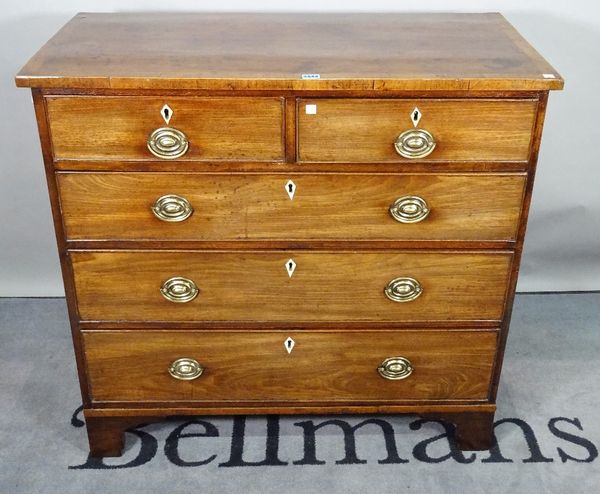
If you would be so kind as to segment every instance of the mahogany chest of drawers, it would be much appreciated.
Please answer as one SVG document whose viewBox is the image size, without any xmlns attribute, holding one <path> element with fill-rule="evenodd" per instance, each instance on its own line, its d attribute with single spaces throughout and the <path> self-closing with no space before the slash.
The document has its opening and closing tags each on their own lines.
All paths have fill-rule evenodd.
<svg viewBox="0 0 600 494">
<path fill-rule="evenodd" d="M 32 88 L 66 292 L 91 453 L 98 456 L 120 455 L 126 428 L 172 415 L 299 413 L 417 413 L 442 418 L 454 424 L 459 447 L 477 449 L 490 447 L 498 386 L 549 89 L 562 89 L 562 79 L 499 14 L 371 15 L 79 14 L 42 48 L 16 77 L 17 85 Z"/>
</svg>

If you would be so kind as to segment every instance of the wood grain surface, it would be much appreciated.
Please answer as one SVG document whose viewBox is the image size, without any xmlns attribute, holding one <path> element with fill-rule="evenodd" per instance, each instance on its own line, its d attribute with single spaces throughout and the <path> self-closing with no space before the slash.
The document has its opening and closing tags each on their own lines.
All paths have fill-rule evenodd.
<svg viewBox="0 0 600 494">
<path fill-rule="evenodd" d="M 395 333 L 372 332 L 348 336 L 342 332 L 192 332 L 188 331 L 152 332 L 87 332 L 83 334 L 86 360 L 93 402 L 120 401 L 275 402 L 279 401 L 330 402 L 392 401 L 399 403 L 412 400 L 484 400 L 488 394 L 497 334 L 493 332 L 471 332 L 407 331 Z M 376 369 L 386 357 L 406 357 L 415 369 L 407 379 L 393 381 L 382 378 Z M 204 369 L 203 375 L 192 381 L 179 381 L 170 376 L 167 370 L 171 362 L 183 357 L 196 359 Z M 289 336 L 295 340 L 295 346 L 289 355 L 283 344 Z"/>
<path fill-rule="evenodd" d="M 76 16 L 30 60 L 17 76 L 16 81 L 19 86 L 49 87 L 136 89 L 140 88 L 238 90 L 243 89 L 346 90 L 350 89 L 387 90 L 545 90 L 562 88 L 563 82 L 560 76 L 517 32 L 500 14 L 368 14 L 239 14 L 147 13 L 81 13 Z M 302 74 L 320 74 L 318 79 L 303 79 Z"/>
<path fill-rule="evenodd" d="M 48 115 L 54 155 L 58 159 L 126 159 L 149 160 L 163 162 L 167 161 L 154 156 L 147 148 L 148 137 L 157 128 L 172 127 L 183 132 L 189 141 L 189 151 L 175 161 L 200 160 L 226 160 L 233 161 L 256 160 L 284 160 L 284 99 L 275 97 L 255 98 L 240 97 L 218 98 L 203 97 L 187 98 L 166 95 L 162 97 L 126 97 L 64 96 L 47 98 Z M 166 103 L 174 111 L 168 125 L 160 112 Z"/>
<path fill-rule="evenodd" d="M 510 252 L 454 252 L 388 251 L 379 252 L 338 250 L 329 252 L 301 251 L 222 251 L 116 251 L 110 252 L 76 251 L 71 253 L 79 312 L 81 320 L 143 321 L 255 321 L 259 326 L 261 321 L 378 321 L 499 320 L 503 311 L 507 282 L 512 256 Z M 196 299 L 186 303 L 174 303 L 164 299 L 159 290 L 163 282 L 178 275 L 195 281 L 200 291 Z M 389 300 L 383 292 L 389 281 L 399 277 L 417 278 L 423 288 L 423 294 L 414 301 L 401 303 Z M 297 264 L 293 276 L 289 276 L 285 266 L 290 258 Z"/>
<path fill-rule="evenodd" d="M 378 175 L 356 174 L 225 174 L 120 173 L 58 173 L 57 178 L 67 240 L 182 240 L 205 241 L 250 240 L 394 240 L 514 240 L 518 226 L 526 176 L 522 174 L 400 174 Z M 151 210 L 156 199 L 167 194 L 175 194 L 188 200 L 195 211 L 186 220 L 174 223 L 158 220 Z M 419 223 L 405 224 L 396 221 L 388 210 L 397 198 L 415 195 L 424 199 L 430 209 L 429 215 Z M 291 200 L 285 188 L 290 179 L 296 186 Z"/>
<path fill-rule="evenodd" d="M 512 161 L 525 161 L 529 158 L 531 138 L 537 107 L 537 100 L 410 99 L 299 99 L 297 116 L 298 120 L 298 161 L 360 162 L 395 161 L 456 161 L 467 160 Z M 417 127 L 432 133 L 437 145 L 430 155 L 424 158 L 410 159 L 401 157 L 394 148 L 394 142 L 400 133 L 414 128 L 411 116 L 417 107 L 422 115 Z M 316 105 L 317 114 L 307 114 L 306 105 Z"/>
</svg>

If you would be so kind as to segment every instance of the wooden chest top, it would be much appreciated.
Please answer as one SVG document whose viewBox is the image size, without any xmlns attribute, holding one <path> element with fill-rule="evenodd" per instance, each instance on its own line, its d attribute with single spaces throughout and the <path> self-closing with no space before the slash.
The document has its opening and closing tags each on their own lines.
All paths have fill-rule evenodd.
<svg viewBox="0 0 600 494">
<path fill-rule="evenodd" d="M 313 90 L 355 90 L 533 91 L 563 88 L 562 78 L 518 33 L 500 14 L 355 14 L 301 15 L 295 14 L 79 13 L 35 55 L 16 77 L 17 85 L 25 87 L 110 89 Z"/>
</svg>

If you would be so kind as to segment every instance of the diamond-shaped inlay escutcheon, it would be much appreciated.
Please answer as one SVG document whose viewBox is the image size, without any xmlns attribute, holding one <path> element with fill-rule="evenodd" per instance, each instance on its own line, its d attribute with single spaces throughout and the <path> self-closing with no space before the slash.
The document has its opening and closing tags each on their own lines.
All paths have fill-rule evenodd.
<svg viewBox="0 0 600 494">
<path fill-rule="evenodd" d="M 411 114 L 411 120 L 413 123 L 414 127 L 417 127 L 422 117 L 422 113 L 420 111 L 417 107 L 415 107 Z"/>
<path fill-rule="evenodd" d="M 293 200 L 295 193 L 296 189 L 296 185 L 292 180 L 288 180 L 288 181 L 285 185 L 285 189 L 291 201 L 292 200 Z"/>
<path fill-rule="evenodd" d="M 285 266 L 288 273 L 288 276 L 291 278 L 296 268 L 296 264 L 294 260 L 292 259 L 288 259 L 290 260 L 286 261 Z"/>
<path fill-rule="evenodd" d="M 284 344 L 285 348 L 289 355 L 291 353 L 295 345 L 295 341 L 290 337 L 289 337 L 285 340 Z"/>
<path fill-rule="evenodd" d="M 173 115 L 173 110 L 166 104 L 162 107 L 161 111 L 161 115 L 167 125 L 168 125 Z"/>
</svg>

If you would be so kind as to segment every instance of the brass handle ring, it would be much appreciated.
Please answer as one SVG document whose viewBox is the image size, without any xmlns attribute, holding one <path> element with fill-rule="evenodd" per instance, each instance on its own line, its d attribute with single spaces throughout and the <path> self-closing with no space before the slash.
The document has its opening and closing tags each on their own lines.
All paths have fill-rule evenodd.
<svg viewBox="0 0 600 494">
<path fill-rule="evenodd" d="M 384 360 L 377 369 L 378 372 L 383 378 L 391 380 L 399 380 L 407 378 L 412 374 L 413 370 L 411 362 L 406 357 L 391 357 Z"/>
<path fill-rule="evenodd" d="M 395 150 L 401 157 L 412 159 L 422 158 L 427 156 L 432 153 L 436 146 L 436 142 L 431 133 L 423 129 L 417 129 L 404 130 L 397 138 L 394 143 Z"/>
<path fill-rule="evenodd" d="M 158 197 L 151 208 L 154 215 L 159 219 L 166 222 L 180 222 L 185 220 L 193 214 L 194 210 L 189 202 L 186 198 L 173 194 Z"/>
<path fill-rule="evenodd" d="M 180 380 L 194 380 L 201 376 L 204 370 L 197 360 L 191 358 L 180 358 L 171 363 L 168 369 L 169 374 L 174 378 Z"/>
<path fill-rule="evenodd" d="M 162 159 L 175 159 L 184 155 L 188 150 L 189 145 L 188 140 L 184 133 L 177 129 L 169 127 L 162 128 L 159 128 L 153 131 L 148 138 L 147 146 L 151 153 L 155 156 Z"/>
<path fill-rule="evenodd" d="M 392 217 L 399 222 L 404 223 L 416 223 L 424 220 L 429 214 L 430 210 L 426 201 L 422 198 L 418 196 L 404 196 L 399 198 L 390 206 L 389 211 Z"/>
<path fill-rule="evenodd" d="M 388 283 L 384 290 L 385 295 L 391 300 L 397 302 L 408 302 L 416 299 L 422 294 L 423 288 L 417 280 L 407 277 L 400 277 L 392 280 Z"/>
<path fill-rule="evenodd" d="M 182 277 L 173 277 L 163 282 L 160 291 L 164 298 L 175 303 L 185 303 L 194 300 L 199 292 L 199 290 L 195 283 L 190 279 Z"/>
</svg>

